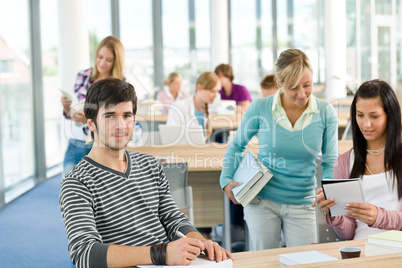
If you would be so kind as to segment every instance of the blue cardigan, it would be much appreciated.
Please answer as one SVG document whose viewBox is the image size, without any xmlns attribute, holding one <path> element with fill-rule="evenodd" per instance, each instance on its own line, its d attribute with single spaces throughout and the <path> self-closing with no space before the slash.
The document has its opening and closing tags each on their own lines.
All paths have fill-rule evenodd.
<svg viewBox="0 0 402 268">
<path fill-rule="evenodd" d="M 259 160 L 270 169 L 274 176 L 258 195 L 266 199 L 283 204 L 311 204 L 311 201 L 303 198 L 314 193 L 316 186 L 315 174 L 317 158 L 322 151 L 323 178 L 332 178 L 334 161 L 338 155 L 338 120 L 334 107 L 327 102 L 317 99 L 318 112 L 314 114 L 311 123 L 302 130 L 291 132 L 280 126 L 273 117 L 271 108 L 272 106 L 273 96 L 262 98 L 253 101 L 247 110 L 236 135 L 226 151 L 220 181 L 222 189 L 230 182 L 236 169 L 240 162 L 242 154 L 253 135 L 257 135 L 259 151 L 258 156 Z"/>
</svg>

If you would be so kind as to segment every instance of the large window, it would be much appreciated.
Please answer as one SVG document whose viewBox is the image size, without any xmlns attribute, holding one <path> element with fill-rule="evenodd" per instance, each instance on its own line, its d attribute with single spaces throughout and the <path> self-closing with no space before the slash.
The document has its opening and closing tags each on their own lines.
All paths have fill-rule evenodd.
<svg viewBox="0 0 402 268">
<path fill-rule="evenodd" d="M 275 72 L 274 68 L 273 45 L 273 27 L 272 4 L 272 0 L 261 0 L 260 18 L 260 22 L 256 26 L 261 28 L 261 66 L 262 68 L 260 72 L 260 78 L 264 77 L 265 75 L 270 74 Z"/>
<path fill-rule="evenodd" d="M 259 85 L 260 79 L 258 61 L 259 58 L 256 43 L 257 38 L 256 33 L 257 22 L 256 15 L 256 1 L 240 0 L 232 0 L 230 14 L 231 20 L 230 26 L 231 48 L 231 62 L 235 79 L 234 82 L 246 86 L 252 94 L 255 93 L 259 94 Z"/>
<path fill-rule="evenodd" d="M 314 70 L 313 77 L 315 83 L 322 83 L 325 81 L 323 35 L 323 5 L 322 0 L 286 1 L 275 1 L 276 5 L 274 12 L 276 15 L 276 29 L 273 28 L 275 17 L 272 10 L 273 4 L 273 0 L 256 0 L 252 1 L 242 0 L 230 0 L 230 8 L 231 62 L 233 66 L 236 82 L 243 84 L 248 88 L 254 97 L 259 95 L 260 89 L 259 83 L 265 75 L 274 72 L 274 62 L 277 56 L 283 51 L 289 48 L 297 48 L 303 50 L 307 55 L 312 63 Z M 277 55 L 273 55 L 275 46 Z M 274 29 L 277 37 L 274 36 Z"/>
<path fill-rule="evenodd" d="M 191 0 L 164 0 L 162 3 L 162 22 L 163 44 L 163 69 L 164 77 L 166 77 L 172 72 L 178 72 L 183 77 L 182 84 L 182 90 L 192 94 L 195 90 L 194 84 L 201 73 L 206 71 L 210 71 L 210 39 L 209 6 L 209 1 Z"/>
<path fill-rule="evenodd" d="M 111 0 L 88 0 L 88 21 L 87 19 L 89 29 L 90 47 L 90 59 L 91 67 L 94 63 L 95 55 L 95 51 L 97 46 L 101 40 L 108 36 L 112 34 L 111 27 Z"/>
<path fill-rule="evenodd" d="M 0 59 L 2 67 L 0 75 L 1 105 L 1 119 L 2 155 L 4 178 L 4 184 L 6 188 L 6 200 L 7 198 L 7 192 L 27 179 L 33 177 L 35 164 L 34 151 L 33 110 L 32 85 L 30 69 L 31 64 L 30 59 L 30 52 L 28 12 L 27 0 L 18 0 L 12 1 L 0 0 L 0 25 L 4 25 L 0 29 Z M 6 25 L 10 27 L 3 27 Z"/>
<path fill-rule="evenodd" d="M 48 168 L 60 164 L 63 160 L 63 156 L 64 146 L 62 146 L 61 125 L 61 121 L 62 107 L 60 101 L 61 95 L 59 89 L 61 89 L 58 62 L 58 19 L 57 15 L 58 11 L 57 2 L 50 0 L 41 0 L 41 34 L 43 77 L 43 96 L 45 123 L 45 137 L 46 159 L 46 165 Z"/>
<path fill-rule="evenodd" d="M 125 74 L 129 82 L 133 84 L 137 92 L 137 95 L 140 100 L 146 98 L 148 93 L 153 93 L 154 79 L 153 41 L 152 14 L 152 4 L 151 0 L 120 0 L 120 30 L 121 40 L 125 49 L 126 63 L 126 67 Z"/>
<path fill-rule="evenodd" d="M 192 75 L 190 55 L 190 28 L 188 0 L 164 0 L 162 3 L 162 21 L 163 43 L 163 67 L 164 77 L 166 77 L 172 72 L 177 72 L 183 77 L 182 84 L 182 89 L 188 93 L 190 92 L 190 83 Z M 192 25 L 194 28 L 194 23 Z"/>
</svg>

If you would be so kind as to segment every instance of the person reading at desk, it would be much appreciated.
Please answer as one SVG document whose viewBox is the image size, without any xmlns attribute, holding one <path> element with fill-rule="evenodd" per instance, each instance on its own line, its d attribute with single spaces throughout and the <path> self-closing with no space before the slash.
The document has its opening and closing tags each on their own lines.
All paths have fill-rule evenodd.
<svg viewBox="0 0 402 268">
<path fill-rule="evenodd" d="M 235 100 L 240 112 L 244 113 L 249 106 L 251 102 L 251 96 L 249 90 L 245 86 L 236 84 L 233 83 L 234 78 L 232 66 L 228 64 L 221 64 L 216 67 L 214 71 L 218 76 L 221 82 L 222 87 L 220 91 L 221 99 L 224 100 Z"/>
<path fill-rule="evenodd" d="M 226 194 L 234 203 L 238 203 L 233 195 L 232 188 L 240 184 L 233 181 L 233 176 L 240 162 L 241 156 L 252 137 L 257 136 L 259 149 L 258 158 L 274 175 L 258 194 L 244 209 L 244 216 L 249 233 L 251 250 L 269 249 L 279 247 L 282 229 L 285 238 L 287 247 L 305 245 L 317 242 L 315 209 L 311 207 L 311 201 L 303 198 L 307 196 L 313 194 L 316 187 L 316 160 L 322 151 L 323 177 L 332 178 L 333 170 L 333 164 L 338 154 L 337 116 L 334 107 L 326 102 L 312 96 L 313 86 L 312 66 L 305 53 L 297 49 L 288 49 L 281 53 L 276 63 L 276 75 L 280 88 L 277 93 L 271 96 L 254 100 L 247 110 L 236 135 L 226 151 L 224 164 L 220 179 L 221 186 Z"/>
<path fill-rule="evenodd" d="M 219 78 L 217 75 L 211 72 L 203 72 L 196 81 L 196 90 L 194 95 L 184 99 L 174 102 L 169 109 L 166 125 L 174 125 L 190 127 L 195 125 L 204 128 L 207 137 L 211 136 L 212 130 L 211 124 L 208 124 L 207 120 L 209 119 L 209 112 L 208 105 L 213 103 L 214 100 L 219 92 L 221 85 Z"/>
<path fill-rule="evenodd" d="M 69 250 L 72 261 L 77 267 L 122 267 L 151 264 L 189 265 L 203 249 L 211 260 L 221 261 L 233 256 L 216 243 L 204 238 L 177 207 L 171 196 L 167 179 L 160 165 L 152 156 L 140 153 L 128 152 L 124 150 L 132 135 L 137 107 L 137 97 L 132 85 L 120 79 L 106 78 L 95 83 L 89 88 L 86 97 L 84 110 L 88 125 L 95 142 L 89 154 L 82 159 L 62 181 L 59 201 L 69 245 Z M 181 238 L 180 232 L 187 236 Z"/>
<path fill-rule="evenodd" d="M 337 202 L 333 198 L 325 199 L 322 189 L 318 189 L 316 199 L 320 209 L 326 214 L 327 223 L 332 226 L 335 232 L 343 239 L 365 239 L 370 235 L 388 230 L 402 230 L 402 156 L 401 127 L 401 112 L 399 103 L 393 89 L 387 82 L 376 79 L 363 83 L 356 92 L 351 107 L 351 121 L 353 136 L 353 149 L 339 156 L 335 162 L 334 169 L 334 179 L 358 178 L 359 176 L 362 180 L 362 187 L 366 203 L 351 203 L 346 205 L 346 215 L 330 217 L 327 211 Z"/>
<path fill-rule="evenodd" d="M 181 89 L 182 78 L 179 73 L 174 72 L 170 73 L 166 80 L 164 82 L 165 85 L 168 86 L 168 90 L 164 90 L 160 91 L 157 95 L 157 100 L 161 102 L 162 102 L 163 106 L 163 112 L 164 114 L 168 113 L 169 108 L 174 101 L 186 98 L 187 94 L 183 91 Z"/>
</svg>

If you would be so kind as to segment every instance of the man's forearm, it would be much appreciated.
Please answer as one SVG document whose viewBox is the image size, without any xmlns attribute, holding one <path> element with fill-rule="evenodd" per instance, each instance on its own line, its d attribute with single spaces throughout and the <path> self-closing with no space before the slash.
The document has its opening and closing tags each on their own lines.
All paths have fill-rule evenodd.
<svg viewBox="0 0 402 268">
<path fill-rule="evenodd" d="M 201 241 L 208 240 L 202 236 L 199 232 L 192 231 L 190 232 L 189 232 L 185 235 L 188 237 L 201 240 Z"/>
<path fill-rule="evenodd" d="M 150 246 L 132 246 L 114 245 L 110 245 L 108 249 L 107 256 L 107 263 L 108 267 L 126 267 L 140 265 L 147 265 L 152 263 L 150 256 Z"/>
</svg>

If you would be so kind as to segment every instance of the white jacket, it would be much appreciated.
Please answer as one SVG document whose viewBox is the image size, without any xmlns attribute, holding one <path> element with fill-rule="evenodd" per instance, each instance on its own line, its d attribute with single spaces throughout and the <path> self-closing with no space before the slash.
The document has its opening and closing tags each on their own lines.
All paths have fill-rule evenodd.
<svg viewBox="0 0 402 268">
<path fill-rule="evenodd" d="M 199 126 L 199 123 L 195 115 L 195 107 L 194 103 L 193 96 L 191 96 L 184 99 L 178 100 L 173 103 L 172 104 L 169 109 L 168 114 L 166 125 L 184 125 L 188 127 L 191 126 Z M 204 127 L 206 124 L 206 118 L 204 118 Z"/>
</svg>

